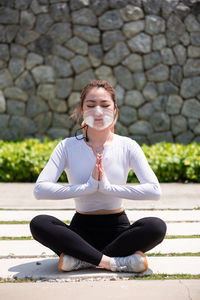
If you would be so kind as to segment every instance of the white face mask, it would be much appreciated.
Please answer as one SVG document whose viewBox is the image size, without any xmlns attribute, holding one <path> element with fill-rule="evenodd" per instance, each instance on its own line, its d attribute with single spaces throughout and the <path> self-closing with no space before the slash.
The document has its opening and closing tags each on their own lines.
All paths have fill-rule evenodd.
<svg viewBox="0 0 200 300">
<path fill-rule="evenodd" d="M 97 130 L 102 130 L 110 126 L 112 123 L 114 119 L 114 114 L 113 110 L 111 110 L 104 108 L 100 106 L 96 106 L 86 110 L 83 114 L 84 122 L 85 120 L 86 124 L 93 128 Z"/>
</svg>

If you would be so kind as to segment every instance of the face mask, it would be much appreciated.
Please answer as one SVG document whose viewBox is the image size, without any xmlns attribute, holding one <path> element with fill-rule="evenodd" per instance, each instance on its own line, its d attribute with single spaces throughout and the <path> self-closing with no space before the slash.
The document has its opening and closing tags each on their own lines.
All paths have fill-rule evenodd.
<svg viewBox="0 0 200 300">
<path fill-rule="evenodd" d="M 95 106 L 95 107 L 87 109 L 83 114 L 84 122 L 85 120 L 86 124 L 93 128 L 97 130 L 102 130 L 110 126 L 112 123 L 114 119 L 114 112 L 111 110 L 103 108 L 99 106 Z"/>
</svg>

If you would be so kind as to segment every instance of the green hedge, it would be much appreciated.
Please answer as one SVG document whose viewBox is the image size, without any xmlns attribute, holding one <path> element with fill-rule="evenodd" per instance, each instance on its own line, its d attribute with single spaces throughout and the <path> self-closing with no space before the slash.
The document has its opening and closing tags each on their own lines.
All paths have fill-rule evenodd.
<svg viewBox="0 0 200 300">
<path fill-rule="evenodd" d="M 43 143 L 36 139 L 28 139 L 30 140 L 12 142 L 0 141 L 0 182 L 35 182 L 39 174 L 44 167 L 48 160 L 52 151 L 60 140 L 51 141 L 46 138 Z M 200 143 L 192 143 L 188 145 L 164 143 L 159 143 L 151 146 L 143 145 L 142 148 L 150 165 L 157 176 L 160 182 L 200 182 Z M 137 180 L 132 171 L 130 171 L 128 178 L 128 182 L 136 182 Z M 64 182 L 68 181 L 64 172 L 59 180 Z"/>
</svg>

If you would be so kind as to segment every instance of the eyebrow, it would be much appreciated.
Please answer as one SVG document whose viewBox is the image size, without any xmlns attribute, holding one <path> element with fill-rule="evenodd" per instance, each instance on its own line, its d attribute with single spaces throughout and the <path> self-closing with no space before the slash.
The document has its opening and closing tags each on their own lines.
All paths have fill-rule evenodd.
<svg viewBox="0 0 200 300">
<path fill-rule="evenodd" d="M 85 101 L 87 102 L 96 102 L 98 100 L 94 100 L 91 99 L 87 100 Z M 102 102 L 108 102 L 110 100 L 99 100 Z"/>
</svg>

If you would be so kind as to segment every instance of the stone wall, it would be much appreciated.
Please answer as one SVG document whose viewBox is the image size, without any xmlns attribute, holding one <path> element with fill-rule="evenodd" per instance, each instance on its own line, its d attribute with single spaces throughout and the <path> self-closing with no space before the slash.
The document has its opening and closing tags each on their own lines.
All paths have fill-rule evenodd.
<svg viewBox="0 0 200 300">
<path fill-rule="evenodd" d="M 135 138 L 138 142 L 151 144 L 161 141 L 188 143 L 192 141 L 200 141 L 200 2 L 192 0 L 72 0 L 0 0 L 0 138 L 9 140 L 21 137 L 33 137 L 42 138 L 46 136 L 53 138 L 72 136 L 77 126 L 69 117 L 78 101 L 81 89 L 92 79 L 105 79 L 115 87 L 117 93 L 119 110 L 119 119 L 115 129 L 117 133 Z"/>
</svg>

